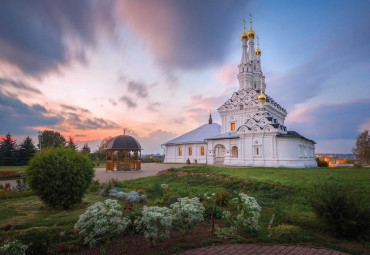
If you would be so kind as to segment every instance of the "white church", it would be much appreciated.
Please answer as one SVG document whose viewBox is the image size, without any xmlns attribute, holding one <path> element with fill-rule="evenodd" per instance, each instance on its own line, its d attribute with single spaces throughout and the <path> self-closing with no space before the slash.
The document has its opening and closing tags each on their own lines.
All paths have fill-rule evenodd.
<svg viewBox="0 0 370 255">
<path fill-rule="evenodd" d="M 212 122 L 212 116 L 210 115 L 208 123 L 163 144 L 166 163 L 185 163 L 188 159 L 192 163 L 198 163 L 214 165 L 250 166 L 269 167 L 282 167 L 301 168 L 318 167 L 315 158 L 315 142 L 294 131 L 288 131 L 284 123 L 287 111 L 270 97 L 264 94 L 266 88 L 265 79 L 261 67 L 261 50 L 257 41 L 257 49 L 254 48 L 255 33 L 252 29 L 252 23 L 250 19 L 250 30 L 246 33 L 245 26 L 241 35 L 242 47 L 241 61 L 238 67 L 239 71 L 237 76 L 239 83 L 239 88 L 218 110 L 222 120 L 222 125 Z"/>
</svg>

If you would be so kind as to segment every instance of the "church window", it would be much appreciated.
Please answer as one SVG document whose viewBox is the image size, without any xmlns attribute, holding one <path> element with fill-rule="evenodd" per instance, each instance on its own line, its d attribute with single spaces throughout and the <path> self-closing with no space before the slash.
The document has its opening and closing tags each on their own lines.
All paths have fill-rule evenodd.
<svg viewBox="0 0 370 255">
<path fill-rule="evenodd" d="M 260 148 L 256 147 L 256 154 L 258 157 L 259 153 L 259 149 Z"/>
<path fill-rule="evenodd" d="M 241 104 L 240 106 L 240 110 L 242 110 L 244 106 Z"/>
<path fill-rule="evenodd" d="M 262 146 L 257 144 L 253 146 L 253 156 L 262 156 Z"/>
<path fill-rule="evenodd" d="M 234 131 L 235 129 L 235 123 L 233 121 L 231 124 L 231 131 Z"/>
<path fill-rule="evenodd" d="M 189 156 L 192 156 L 192 147 L 190 147 L 188 148 L 189 152 Z"/>
<path fill-rule="evenodd" d="M 238 147 L 237 146 L 233 146 L 232 149 L 232 158 L 238 158 Z"/>
<path fill-rule="evenodd" d="M 205 154 L 205 147 L 201 147 L 201 156 L 204 156 Z"/>
<path fill-rule="evenodd" d="M 182 147 L 179 147 L 178 150 L 178 155 L 181 156 L 182 156 Z"/>
</svg>

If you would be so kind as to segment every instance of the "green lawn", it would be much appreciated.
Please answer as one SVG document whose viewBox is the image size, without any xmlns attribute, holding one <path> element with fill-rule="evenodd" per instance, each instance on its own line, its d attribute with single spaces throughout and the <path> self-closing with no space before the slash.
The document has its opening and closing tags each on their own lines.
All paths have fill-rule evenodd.
<svg viewBox="0 0 370 255">
<path fill-rule="evenodd" d="M 24 170 L 28 167 L 26 166 L 0 166 L 0 172 L 3 171 L 26 171 Z"/>
<path fill-rule="evenodd" d="M 234 196 L 239 192 L 243 192 L 256 198 L 259 204 L 263 207 L 260 221 L 261 231 L 253 240 L 263 242 L 269 242 L 267 227 L 275 209 L 281 210 L 289 216 L 289 224 L 300 226 L 304 229 L 305 241 L 318 246 L 325 246 L 349 252 L 353 254 L 362 254 L 342 246 L 342 240 L 333 238 L 322 232 L 321 227 L 315 218 L 309 204 L 312 189 L 315 184 L 327 181 L 332 181 L 343 184 L 351 184 L 366 194 L 370 195 L 370 169 L 354 168 L 342 169 L 328 168 L 306 169 L 239 168 L 231 167 L 199 166 L 189 166 L 179 169 L 172 169 L 165 175 L 148 177 L 139 179 L 119 182 L 120 185 L 124 186 L 126 191 L 136 190 L 148 195 L 148 205 L 157 205 L 162 206 L 167 204 L 167 200 L 171 195 L 190 196 L 221 191 L 228 191 Z M 73 226 L 77 222 L 79 215 L 83 213 L 87 207 L 98 201 L 102 201 L 106 199 L 98 194 L 100 192 L 88 192 L 84 198 L 83 203 L 70 210 L 55 210 L 44 206 L 38 198 L 32 195 L 20 198 L 6 199 L 0 199 L 0 228 L 8 224 L 12 224 L 20 236 L 22 241 L 29 242 L 36 238 L 45 242 L 51 242 L 49 246 L 56 248 L 60 242 L 72 244 L 78 244 L 77 237 L 73 232 Z M 155 188 L 157 184 L 167 183 L 170 188 L 164 195 L 159 195 Z M 9 169 L 1 167 L 0 171 Z M 62 231 L 65 235 L 59 236 Z M 52 237 L 52 241 L 47 241 Z"/>
</svg>

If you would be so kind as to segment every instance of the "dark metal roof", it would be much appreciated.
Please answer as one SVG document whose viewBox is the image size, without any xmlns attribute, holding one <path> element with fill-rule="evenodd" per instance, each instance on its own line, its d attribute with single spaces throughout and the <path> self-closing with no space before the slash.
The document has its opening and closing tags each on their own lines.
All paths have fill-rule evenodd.
<svg viewBox="0 0 370 255">
<path fill-rule="evenodd" d="M 121 136 L 117 136 L 111 139 L 108 144 L 106 149 L 126 149 L 137 150 L 141 150 L 141 146 L 139 142 L 134 137 L 127 135 L 119 135 Z"/>
<path fill-rule="evenodd" d="M 204 139 L 207 140 L 212 140 L 229 139 L 234 139 L 239 138 L 239 135 L 235 132 L 228 132 L 226 133 L 221 134 L 211 137 Z"/>
<path fill-rule="evenodd" d="M 316 142 L 305 137 L 294 131 L 287 131 L 287 134 L 278 134 L 277 137 L 281 137 L 294 138 L 301 138 L 314 143 L 315 145 L 316 143 Z"/>
</svg>

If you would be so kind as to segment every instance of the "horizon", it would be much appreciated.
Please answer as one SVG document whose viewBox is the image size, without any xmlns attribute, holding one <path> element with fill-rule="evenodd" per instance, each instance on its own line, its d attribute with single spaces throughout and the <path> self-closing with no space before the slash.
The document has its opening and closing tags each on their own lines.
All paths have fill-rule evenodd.
<svg viewBox="0 0 370 255">
<path fill-rule="evenodd" d="M 0 18 L 0 137 L 10 133 L 19 143 L 28 135 L 37 146 L 37 131 L 42 130 L 51 130 L 59 132 L 67 139 L 71 135 L 81 148 L 87 142 L 93 152 L 103 138 L 120 135 L 126 129 L 128 134 L 136 137 L 144 149 L 144 154 L 163 153 L 161 144 L 207 123 L 210 109 L 215 123 L 221 124 L 217 109 L 238 89 L 237 70 L 241 54 L 242 19 L 248 17 L 248 13 L 253 13 L 253 29 L 260 38 L 262 72 L 266 78 L 266 93 L 289 112 L 285 124 L 290 131 L 294 131 L 316 142 L 315 154 L 351 154 L 357 137 L 361 131 L 370 130 L 370 32 L 369 1 L 357 1 L 355 5 L 348 5 L 347 1 L 276 2 L 266 1 L 133 1 L 69 1 L 44 3 L 39 0 L 31 3 L 18 0 L 1 2 Z"/>
</svg>

